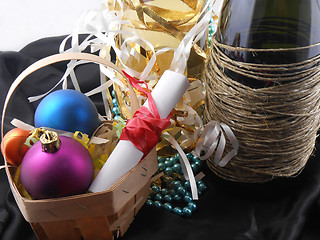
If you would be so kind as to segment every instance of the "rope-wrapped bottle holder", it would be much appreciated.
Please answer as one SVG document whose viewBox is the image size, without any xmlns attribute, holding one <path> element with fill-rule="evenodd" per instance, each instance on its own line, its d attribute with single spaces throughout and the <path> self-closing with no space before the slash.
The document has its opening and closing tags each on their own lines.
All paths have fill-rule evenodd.
<svg viewBox="0 0 320 240">
<path fill-rule="evenodd" d="M 320 121 L 320 55 L 301 62 L 286 64 L 265 64 L 247 63 L 230 58 L 225 52 L 248 52 L 255 54 L 262 51 L 267 53 L 301 51 L 319 46 L 320 44 L 297 48 L 265 49 L 253 49 L 229 46 L 219 43 L 214 39 L 210 54 L 208 58 L 202 80 L 207 84 L 207 96 L 206 109 L 204 115 L 205 121 L 217 120 L 226 124 L 231 128 L 239 142 L 240 146 L 237 155 L 226 166 L 222 168 L 214 164 L 213 159 L 208 159 L 208 164 L 211 170 L 219 176 L 229 180 L 243 182 L 265 182 L 277 177 L 283 177 L 296 176 L 304 167 L 313 151 L 315 144 Z M 232 79 L 227 73 L 231 71 L 244 77 L 268 83 L 269 87 L 261 88 L 252 88 Z"/>
</svg>

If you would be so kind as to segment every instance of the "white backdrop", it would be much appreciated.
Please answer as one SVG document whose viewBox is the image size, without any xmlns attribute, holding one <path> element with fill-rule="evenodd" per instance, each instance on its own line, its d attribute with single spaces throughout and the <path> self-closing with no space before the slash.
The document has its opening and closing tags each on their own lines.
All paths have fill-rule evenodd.
<svg viewBox="0 0 320 240">
<path fill-rule="evenodd" d="M 46 37 L 56 36 L 70 34 L 80 16 L 90 9 L 99 8 L 100 4 L 103 0 L 0 0 L 0 51 L 6 51 L 10 50 L 17 51 L 29 43 L 38 39 Z"/>
<path fill-rule="evenodd" d="M 88 10 L 98 8 L 103 1 L 104 0 L 0 0 L 0 51 L 18 51 L 27 44 L 42 38 L 70 34 L 80 16 Z M 215 8 L 218 9 L 221 4 L 222 0 L 216 0 Z"/>
</svg>

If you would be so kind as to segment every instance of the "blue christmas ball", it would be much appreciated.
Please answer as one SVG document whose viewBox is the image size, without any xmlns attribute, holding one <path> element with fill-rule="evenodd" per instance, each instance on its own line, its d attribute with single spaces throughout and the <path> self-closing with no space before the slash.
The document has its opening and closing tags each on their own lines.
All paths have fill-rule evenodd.
<svg viewBox="0 0 320 240">
<path fill-rule="evenodd" d="M 79 131 L 87 134 L 91 136 L 100 124 L 98 112 L 93 102 L 86 96 L 82 93 L 78 91 L 69 89 L 55 91 L 47 95 L 39 104 L 36 110 L 34 118 L 34 124 L 36 128 L 43 127 L 47 127 L 70 132 L 74 132 Z"/>
</svg>

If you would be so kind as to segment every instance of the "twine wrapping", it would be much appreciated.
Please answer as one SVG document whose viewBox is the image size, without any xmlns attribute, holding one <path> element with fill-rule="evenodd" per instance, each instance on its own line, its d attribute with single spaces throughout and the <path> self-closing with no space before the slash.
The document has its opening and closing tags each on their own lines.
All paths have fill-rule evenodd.
<svg viewBox="0 0 320 240">
<path fill-rule="evenodd" d="M 211 170 L 219 176 L 229 180 L 243 182 L 265 182 L 277 177 L 286 177 L 295 176 L 301 172 L 313 151 L 319 127 L 320 111 L 320 54 L 305 61 L 289 64 L 258 64 L 235 61 L 225 54 L 223 50 L 236 52 L 243 51 L 253 53 L 261 51 L 272 53 L 279 51 L 299 51 L 318 46 L 319 44 L 299 48 L 277 49 L 253 49 L 228 46 L 214 40 L 210 55 L 207 60 L 206 67 L 203 75 L 204 81 L 207 85 L 207 105 L 204 115 L 205 121 L 217 120 L 226 124 L 232 129 L 240 144 L 238 155 L 223 168 L 216 165 L 211 157 L 207 162 Z M 242 84 L 230 78 L 226 72 L 231 71 L 255 80 L 269 82 L 270 87 L 260 88 L 255 89 Z"/>
</svg>

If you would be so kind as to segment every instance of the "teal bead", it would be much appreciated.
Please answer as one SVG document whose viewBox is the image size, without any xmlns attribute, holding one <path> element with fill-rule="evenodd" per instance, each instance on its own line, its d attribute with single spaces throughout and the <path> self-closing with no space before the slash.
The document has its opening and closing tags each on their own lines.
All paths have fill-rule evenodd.
<svg viewBox="0 0 320 240">
<path fill-rule="evenodd" d="M 169 160 L 172 167 L 176 162 L 176 161 L 174 157 L 171 157 Z"/>
<path fill-rule="evenodd" d="M 197 157 L 193 155 L 192 156 L 192 160 L 194 163 L 199 160 L 198 157 Z"/>
<path fill-rule="evenodd" d="M 186 155 L 189 160 L 191 160 L 193 156 L 192 153 L 187 153 Z"/>
<path fill-rule="evenodd" d="M 163 208 L 164 208 L 169 211 L 172 211 L 173 208 L 171 204 L 169 203 L 165 203 L 163 204 Z"/>
<path fill-rule="evenodd" d="M 199 170 L 199 166 L 197 164 L 193 163 L 192 162 L 191 166 L 194 173 L 197 173 Z"/>
<path fill-rule="evenodd" d="M 168 194 L 163 197 L 163 201 L 167 202 L 171 202 L 172 200 L 172 196 L 171 196 Z"/>
<path fill-rule="evenodd" d="M 181 186 L 177 188 L 178 195 L 179 194 L 183 196 L 186 194 L 186 191 L 184 187 Z"/>
<path fill-rule="evenodd" d="M 159 163 L 162 162 L 160 163 L 164 163 L 165 159 L 161 156 L 158 156 L 157 159 Z"/>
<path fill-rule="evenodd" d="M 122 119 L 120 115 L 115 115 L 114 118 L 114 120 L 119 121 Z"/>
<path fill-rule="evenodd" d="M 202 181 L 204 180 L 199 180 L 198 182 L 197 180 L 197 185 L 205 183 Z"/>
<path fill-rule="evenodd" d="M 153 201 L 149 199 L 146 201 L 146 203 L 147 205 L 152 206 L 153 205 Z"/>
<path fill-rule="evenodd" d="M 162 171 L 165 169 L 165 164 L 163 162 L 159 162 L 161 163 L 158 163 L 158 168 L 161 172 Z"/>
<path fill-rule="evenodd" d="M 177 194 L 173 196 L 173 200 L 178 202 L 182 200 L 180 199 L 182 199 L 180 195 Z"/>
<path fill-rule="evenodd" d="M 187 191 L 185 195 L 186 196 L 192 197 L 192 196 L 191 192 Z"/>
<path fill-rule="evenodd" d="M 176 190 L 180 187 L 182 186 L 182 185 L 181 181 L 175 181 L 172 183 L 172 187 Z"/>
<path fill-rule="evenodd" d="M 116 115 L 119 115 L 120 113 L 119 108 L 117 107 L 113 107 L 112 109 L 112 113 Z"/>
<path fill-rule="evenodd" d="M 158 208 L 161 208 L 162 207 L 162 203 L 159 201 L 154 201 L 153 205 Z"/>
<path fill-rule="evenodd" d="M 166 167 L 172 167 L 173 165 L 172 161 L 168 160 L 164 160 L 166 161 L 164 162 Z"/>
<path fill-rule="evenodd" d="M 172 196 L 176 195 L 176 191 L 174 189 L 170 189 L 169 192 L 170 195 Z"/>
<path fill-rule="evenodd" d="M 202 162 L 202 160 L 199 160 L 198 157 L 195 161 L 194 159 L 194 163 L 200 166 L 201 166 Z"/>
<path fill-rule="evenodd" d="M 166 167 L 164 171 L 167 175 L 171 176 L 173 173 L 173 169 L 170 167 Z"/>
<path fill-rule="evenodd" d="M 174 163 L 178 163 L 180 161 L 179 158 L 179 154 L 177 154 L 173 157 Z"/>
<path fill-rule="evenodd" d="M 209 26 L 209 35 L 214 35 L 212 34 L 216 31 L 215 30 L 213 26 Z"/>
<path fill-rule="evenodd" d="M 112 101 L 113 106 L 117 107 L 118 105 L 117 99 L 115 98 L 113 98 Z"/>
<path fill-rule="evenodd" d="M 159 193 L 158 193 L 154 196 L 154 200 L 159 201 L 163 200 L 162 199 L 162 195 Z"/>
<path fill-rule="evenodd" d="M 112 90 L 111 94 L 114 99 L 116 97 L 115 92 L 116 91 Z"/>
<path fill-rule="evenodd" d="M 151 185 L 151 189 L 156 193 L 159 193 L 160 192 L 160 188 L 158 186 L 154 185 L 152 187 Z"/>
<path fill-rule="evenodd" d="M 169 192 L 170 191 L 166 188 L 162 188 L 161 191 L 162 196 L 163 195 L 167 195 Z"/>
<path fill-rule="evenodd" d="M 188 196 L 184 196 L 183 198 L 186 203 L 188 203 L 192 201 L 193 200 L 192 197 Z"/>
<path fill-rule="evenodd" d="M 182 215 L 186 217 L 191 217 L 192 213 L 192 210 L 188 207 L 184 207 L 182 210 Z"/>
<path fill-rule="evenodd" d="M 185 189 L 189 190 L 190 188 L 190 182 L 189 181 L 185 181 L 184 184 Z"/>
<path fill-rule="evenodd" d="M 207 190 L 207 186 L 203 183 L 199 184 L 198 183 L 198 188 L 200 191 L 204 191 Z"/>
<path fill-rule="evenodd" d="M 172 168 L 175 172 L 180 173 L 181 173 L 182 169 L 180 164 L 179 163 L 175 163 Z"/>
<path fill-rule="evenodd" d="M 177 207 L 173 208 L 172 212 L 178 215 L 178 216 L 182 216 L 182 209 L 180 207 Z"/>
<path fill-rule="evenodd" d="M 186 205 L 193 211 L 194 211 L 198 208 L 197 207 L 196 203 L 192 201 L 193 202 L 190 202 Z"/>
</svg>

